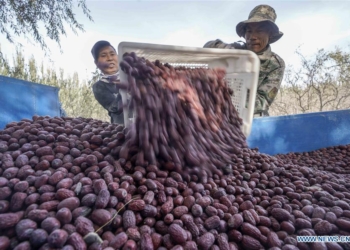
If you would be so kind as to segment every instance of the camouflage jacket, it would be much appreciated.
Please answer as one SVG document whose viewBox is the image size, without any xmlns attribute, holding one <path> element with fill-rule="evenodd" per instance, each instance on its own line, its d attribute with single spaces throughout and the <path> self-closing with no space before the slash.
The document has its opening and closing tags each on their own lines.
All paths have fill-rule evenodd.
<svg viewBox="0 0 350 250">
<path fill-rule="evenodd" d="M 268 44 L 268 47 L 262 52 L 257 54 L 260 60 L 260 68 L 256 100 L 254 114 L 265 116 L 269 116 L 268 110 L 270 106 L 273 102 L 277 94 L 281 84 L 284 74 L 285 64 L 282 58 L 273 52 L 272 53 L 271 48 Z M 204 48 L 211 48 L 234 49 L 246 49 L 245 44 L 236 43 L 227 44 L 218 39 L 216 40 L 207 42 L 204 46 Z"/>
</svg>

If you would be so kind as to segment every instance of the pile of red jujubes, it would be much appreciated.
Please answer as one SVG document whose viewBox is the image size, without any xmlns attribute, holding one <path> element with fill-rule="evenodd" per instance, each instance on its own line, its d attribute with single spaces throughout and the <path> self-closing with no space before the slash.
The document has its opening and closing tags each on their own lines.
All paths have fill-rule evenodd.
<svg viewBox="0 0 350 250">
<path fill-rule="evenodd" d="M 242 122 L 230 100 L 233 93 L 224 81 L 225 71 L 221 69 L 196 69 L 176 68 L 158 61 L 152 63 L 131 53 L 125 55 L 120 67 L 128 76 L 129 91 L 131 98 L 130 107 L 136 114 L 134 122 L 130 127 L 85 118 L 53 117 L 36 117 L 8 124 L 0 133 L 0 249 L 124 249 L 294 249 L 349 249 L 349 243 L 304 243 L 297 240 L 297 236 L 350 236 L 350 186 L 347 163 L 350 159 L 350 144 L 307 153 L 270 156 L 248 148 L 240 127 Z"/>
</svg>

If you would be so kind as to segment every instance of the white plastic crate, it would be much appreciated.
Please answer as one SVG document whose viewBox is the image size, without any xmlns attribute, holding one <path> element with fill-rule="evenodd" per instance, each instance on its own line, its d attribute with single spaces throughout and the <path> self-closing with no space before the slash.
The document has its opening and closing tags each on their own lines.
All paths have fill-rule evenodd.
<svg viewBox="0 0 350 250">
<path fill-rule="evenodd" d="M 179 46 L 150 44 L 144 43 L 122 42 L 118 46 L 118 55 L 120 62 L 124 53 L 129 52 L 135 52 L 138 57 L 143 57 L 153 62 L 158 59 L 161 63 L 168 63 L 174 66 L 183 66 L 191 68 L 205 67 L 210 68 L 216 68 L 218 67 L 225 68 L 227 73 L 226 80 L 235 93 L 231 98 L 234 105 L 243 121 L 242 130 L 247 137 L 250 133 L 253 119 L 260 63 L 259 59 L 255 53 L 245 50 L 223 49 L 216 49 Z M 125 126 L 129 126 L 130 118 L 134 116 L 124 109 Z M 120 71 L 120 80 L 127 83 L 127 76 L 124 72 Z M 126 102 L 127 96 L 127 92 L 121 91 L 123 102 Z"/>
</svg>

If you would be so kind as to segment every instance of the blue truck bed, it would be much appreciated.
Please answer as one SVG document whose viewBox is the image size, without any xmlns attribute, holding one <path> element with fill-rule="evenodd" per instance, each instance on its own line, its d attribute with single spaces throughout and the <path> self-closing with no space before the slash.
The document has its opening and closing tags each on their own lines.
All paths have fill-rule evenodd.
<svg viewBox="0 0 350 250">
<path fill-rule="evenodd" d="M 283 153 L 281 154 L 292 152 L 307 152 L 327 147 L 333 146 L 350 144 L 350 110 L 341 110 L 337 111 L 319 112 L 312 113 L 273 117 L 254 118 L 251 133 L 249 137 L 247 138 L 248 144 L 251 148 L 258 147 L 260 152 L 272 155 Z"/>
<path fill-rule="evenodd" d="M 46 116 L 60 116 L 60 104 L 58 94 L 59 88 L 49 86 L 17 79 L 3 76 L 0 76 L 0 129 L 2 129 L 9 123 L 15 121 L 19 121 L 24 118 L 31 119 L 33 115 Z"/>
</svg>

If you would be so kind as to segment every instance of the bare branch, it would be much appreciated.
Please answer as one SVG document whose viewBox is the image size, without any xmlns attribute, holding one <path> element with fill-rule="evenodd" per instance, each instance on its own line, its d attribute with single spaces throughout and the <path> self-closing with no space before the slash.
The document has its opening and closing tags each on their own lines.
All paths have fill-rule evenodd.
<svg viewBox="0 0 350 250">
<path fill-rule="evenodd" d="M 312 58 L 306 58 L 298 49 L 296 52 L 300 60 L 300 67 L 297 69 L 290 67 L 286 70 L 285 82 L 271 107 L 271 113 L 278 115 L 289 113 L 301 113 L 342 109 L 350 107 L 350 53 L 337 48 L 332 51 L 319 50 Z M 282 94 L 289 97 L 282 99 Z"/>
</svg>

